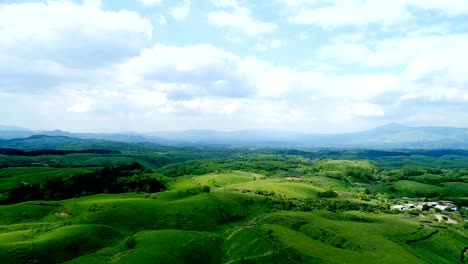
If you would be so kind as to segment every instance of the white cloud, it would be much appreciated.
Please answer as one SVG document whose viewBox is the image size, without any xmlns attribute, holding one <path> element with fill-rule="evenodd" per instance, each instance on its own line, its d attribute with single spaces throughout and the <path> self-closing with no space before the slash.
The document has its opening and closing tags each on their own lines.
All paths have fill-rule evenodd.
<svg viewBox="0 0 468 264">
<path fill-rule="evenodd" d="M 163 3 L 163 0 L 140 0 L 141 3 L 146 6 L 150 6 L 159 5 Z"/>
<path fill-rule="evenodd" d="M 211 45 L 196 45 L 180 47 L 157 44 L 150 49 L 143 50 L 140 56 L 128 60 L 117 68 L 115 75 L 117 79 L 131 85 L 138 85 L 142 83 L 148 83 L 155 84 L 154 88 L 167 92 L 171 98 L 191 98 L 204 96 L 245 97 L 259 96 L 269 98 L 348 98 L 352 100 L 368 100 L 386 92 L 392 91 L 400 87 L 398 77 L 390 74 L 333 75 L 314 71 L 297 71 L 287 67 L 275 67 L 264 61 L 253 58 L 242 58 Z M 125 80 L 134 80 L 129 83 Z"/>
<path fill-rule="evenodd" d="M 350 108 L 351 112 L 352 115 L 366 117 L 377 117 L 384 116 L 385 112 L 383 108 L 383 107 L 380 106 L 375 104 L 369 103 L 353 103 L 355 104 L 351 104 Z"/>
<path fill-rule="evenodd" d="M 214 1 L 220 10 L 209 15 L 210 22 L 236 30 L 225 30 L 222 35 L 238 37 L 246 34 L 255 38 L 234 39 L 236 49 L 258 41 L 258 48 L 267 50 L 287 45 L 292 48 L 286 59 L 276 56 L 260 59 L 250 49 L 241 56 L 224 47 L 211 44 L 163 44 L 166 27 L 161 27 L 161 43 L 152 43 L 152 22 L 135 12 L 104 10 L 100 1 L 88 0 L 79 4 L 69 1 L 54 1 L 3 5 L 0 9 L 0 113 L 3 122 L 38 128 L 58 128 L 74 130 L 156 130 L 202 128 L 231 129 L 256 128 L 285 128 L 322 132 L 357 129 L 390 119 L 407 121 L 430 120 L 431 115 L 441 124 L 468 125 L 465 115 L 468 98 L 468 77 L 465 72 L 468 67 L 468 34 L 444 32 L 444 27 L 450 27 L 450 23 L 412 31 L 412 27 L 402 35 L 392 33 L 385 39 L 380 39 L 371 32 L 330 35 L 328 43 L 317 49 L 313 49 L 323 38 L 317 36 L 313 28 L 307 30 L 307 35 L 294 30 L 286 43 L 284 35 L 261 37 L 266 33 L 276 30 L 277 25 L 256 20 L 249 9 L 232 0 Z M 334 28 L 349 23 L 376 23 L 393 24 L 406 18 L 398 17 L 391 8 L 384 18 L 378 18 L 374 15 L 357 19 L 350 13 L 334 22 L 315 16 L 315 24 Z M 301 47 L 310 44 L 312 51 L 301 51 L 301 57 L 310 58 L 310 64 L 297 66 L 292 64 L 296 38 L 305 39 L 310 34 L 315 41 L 301 42 Z M 291 8 L 307 9 L 326 8 L 346 4 L 326 0 L 318 1 L 290 0 Z M 429 1 L 425 4 L 450 16 L 462 12 L 440 2 Z M 376 7 L 368 1 L 350 1 L 347 5 L 358 5 L 357 14 Z M 152 16 L 153 23 L 165 24 L 165 17 L 161 14 Z M 187 13 L 181 9 L 176 17 L 182 19 L 191 13 L 190 1 Z M 395 5 L 407 10 L 408 2 L 397 0 Z M 423 3 L 418 1 L 412 7 Z"/>
<path fill-rule="evenodd" d="M 279 48 L 286 45 L 286 41 L 278 39 L 274 39 L 269 42 L 264 42 L 262 41 L 261 43 L 257 44 L 257 48 L 262 51 L 266 51 L 270 49 L 274 49 Z"/>
<path fill-rule="evenodd" d="M 273 48 L 278 48 L 285 45 L 286 42 L 284 40 L 276 39 L 274 41 L 273 39 L 270 43 L 270 47 Z"/>
<path fill-rule="evenodd" d="M 95 8 L 99 8 L 103 5 L 102 4 L 101 0 L 83 0 L 83 5 L 88 6 Z"/>
<path fill-rule="evenodd" d="M 335 44 L 325 45 L 320 47 L 319 54 L 322 59 L 326 60 L 333 59 L 339 62 L 352 63 L 361 63 L 365 61 L 371 52 L 366 46 L 362 44 L 350 43 L 339 43 Z"/>
<path fill-rule="evenodd" d="M 399 37 L 363 42 L 352 42 L 339 40 L 321 47 L 319 51 L 321 59 L 332 59 L 340 63 L 349 63 L 358 64 L 367 67 L 388 67 L 403 66 L 413 73 L 425 71 L 438 70 L 442 67 L 448 67 L 455 71 L 463 66 L 466 57 L 465 46 L 468 45 L 468 34 L 446 34 L 444 35 L 431 35 L 419 36 Z"/>
<path fill-rule="evenodd" d="M 81 113 L 88 112 L 92 109 L 91 103 L 87 100 L 85 100 L 85 101 L 77 103 L 71 106 L 66 109 L 67 112 Z"/>
<path fill-rule="evenodd" d="M 302 32 L 298 35 L 298 39 L 301 40 L 307 40 L 309 38 L 309 34 L 306 32 Z"/>
<path fill-rule="evenodd" d="M 365 25 L 375 23 L 387 25 L 393 25 L 415 19 L 412 9 L 418 9 L 439 11 L 448 16 L 454 16 L 468 13 L 468 2 L 461 0 L 446 1 L 430 0 L 406 0 L 384 1 L 373 1 L 351 0 L 344 1 L 332 0 L 314 1 L 316 0 L 283 0 L 282 2 L 291 8 L 295 10 L 295 13 L 289 17 L 289 22 L 297 24 L 312 24 L 327 28 L 332 28 L 347 25 Z"/>
<path fill-rule="evenodd" d="M 259 64 L 256 59 L 249 59 L 243 60 L 231 53 L 207 44 L 178 47 L 158 44 L 149 49 L 144 49 L 139 56 L 128 60 L 117 68 L 116 77 L 122 81 L 129 80 L 134 80 L 129 83 L 148 82 L 168 83 L 177 84 L 171 88 L 171 96 L 179 98 L 187 98 L 198 97 L 208 95 L 219 95 L 233 97 L 241 97 L 249 95 L 253 86 L 249 83 L 256 72 L 254 68 L 260 69 Z"/>
<path fill-rule="evenodd" d="M 289 21 L 296 24 L 314 24 L 326 28 L 331 28 L 348 24 L 363 25 L 374 23 L 394 24 L 395 23 L 411 19 L 411 14 L 405 9 L 393 1 L 389 2 L 379 1 L 368 1 L 351 0 L 347 1 L 337 1 L 330 5 L 313 8 L 300 8 L 297 13 L 289 18 Z"/>
<path fill-rule="evenodd" d="M 274 97 L 278 98 L 285 94 L 288 91 L 293 88 L 293 81 L 295 77 L 295 73 L 287 68 L 275 68 L 265 73 L 261 78 L 258 89 L 259 96 L 264 97 Z"/>
<path fill-rule="evenodd" d="M 468 65 L 468 53 L 464 51 L 468 45 L 468 34 L 447 34 L 442 36 L 438 35 L 415 36 L 391 38 L 368 43 L 369 48 L 363 44 L 340 42 L 324 46 L 320 50 L 321 58 L 327 61 L 332 59 L 338 63 L 346 63 L 372 69 L 386 67 L 397 67 L 400 72 L 398 79 L 393 85 L 398 87 L 397 91 L 401 100 L 410 101 L 415 103 L 428 102 L 466 102 L 468 95 L 468 78 L 464 72 Z M 375 86 L 380 82 L 376 81 Z"/>
<path fill-rule="evenodd" d="M 208 16 L 209 22 L 215 25 L 222 27 L 234 28 L 243 32 L 249 36 L 256 36 L 273 31 L 277 28 L 277 24 L 265 22 L 253 18 L 251 12 L 247 7 L 241 6 L 234 0 L 228 0 L 230 1 L 223 0 L 225 1 L 215 2 L 215 5 L 232 9 L 229 12 L 224 10 L 220 11 L 211 12 Z"/>
<path fill-rule="evenodd" d="M 0 45 L 0 53 L 25 58 L 29 61 L 34 60 L 52 60 L 68 65 L 79 66 L 100 65 L 114 62 L 135 54 L 151 40 L 152 28 L 150 21 L 133 12 L 123 10 L 116 12 L 100 10 L 100 1 L 87 1 L 82 5 L 76 4 L 70 1 L 48 1 L 43 3 L 29 3 L 5 5 L 0 9 Z"/>
<path fill-rule="evenodd" d="M 162 14 L 159 14 L 155 15 L 154 19 L 156 22 L 157 23 L 163 25 L 165 25 L 167 22 L 165 16 Z"/>
<path fill-rule="evenodd" d="M 123 10 L 116 12 L 102 10 L 100 1 L 88 0 L 81 5 L 68 1 L 50 1 L 38 3 L 26 3 L 3 5 L 0 9 L 0 55 L 0 90 L 15 90 L 21 92 L 40 92 L 44 89 L 50 89 L 65 82 L 73 85 L 80 82 L 101 83 L 109 76 L 108 66 L 138 54 L 141 48 L 147 46 L 151 38 L 152 28 L 150 21 L 133 12 Z"/>
<path fill-rule="evenodd" d="M 171 8 L 169 12 L 174 19 L 178 20 L 182 20 L 186 18 L 190 13 L 191 9 L 191 1 L 189 0 L 185 0 L 183 4 L 181 6 L 177 7 Z"/>
</svg>

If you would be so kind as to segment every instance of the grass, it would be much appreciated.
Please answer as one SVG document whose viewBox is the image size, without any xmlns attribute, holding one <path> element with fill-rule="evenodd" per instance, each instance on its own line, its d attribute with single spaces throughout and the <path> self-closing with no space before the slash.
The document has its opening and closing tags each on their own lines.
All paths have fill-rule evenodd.
<svg viewBox="0 0 468 264">
<path fill-rule="evenodd" d="M 137 263 L 195 263 L 212 264 L 219 263 L 220 258 L 219 249 L 220 240 L 218 236 L 214 234 L 205 232 L 198 232 L 174 230 L 163 230 L 159 231 L 142 231 L 127 239 L 112 250 L 104 250 L 92 255 L 79 258 L 69 263 Z"/>
<path fill-rule="evenodd" d="M 350 188 L 351 186 L 350 184 L 341 180 L 326 177 L 320 176 L 310 176 L 305 178 L 305 181 L 308 182 L 313 185 L 319 187 L 323 189 L 332 189 L 336 191 L 344 191 Z"/>
<path fill-rule="evenodd" d="M 13 205 L 1 206 L 0 215 L 0 225 L 8 225 L 22 223 L 29 223 L 40 222 L 43 218 L 52 213 L 56 209 L 56 205 L 49 203 L 45 203 L 41 204 L 40 202 L 28 202 L 30 203 L 25 203 Z"/>
<path fill-rule="evenodd" d="M 413 155 L 409 156 L 391 156 L 375 158 L 370 158 L 381 166 L 387 168 L 399 168 L 407 166 L 426 167 L 445 168 L 449 169 L 453 169 L 466 168 L 468 161 L 468 157 L 464 156 L 452 155 L 445 155 L 441 157 L 434 157 L 419 155 Z"/>
<path fill-rule="evenodd" d="M 198 185 L 207 185 L 216 188 L 224 187 L 230 185 L 244 183 L 256 180 L 260 177 L 251 173 L 239 171 L 235 171 L 231 173 L 214 173 L 198 176 L 193 176 L 179 177 L 169 185 L 171 189 L 187 189 L 192 188 Z"/>
<path fill-rule="evenodd" d="M 253 173 L 235 170 L 192 176 L 171 177 L 151 174 L 169 186 L 170 190 L 152 194 L 141 193 L 103 194 L 58 201 L 36 201 L 0 207 L 0 263 L 111 263 L 329 263 L 457 263 L 462 247 L 468 244 L 468 235 L 462 224 L 430 226 L 416 215 L 372 213 L 356 211 L 340 211 L 334 212 L 319 210 L 307 212 L 293 211 L 298 207 L 291 207 L 290 211 L 282 211 L 268 203 L 271 195 L 279 199 L 286 196 L 285 201 L 297 201 L 307 198 L 317 198 L 318 193 L 329 189 L 356 194 L 367 185 L 357 185 L 338 179 L 325 177 L 323 172 L 338 172 L 346 175 L 347 170 L 355 168 L 374 173 L 376 164 L 366 161 L 325 160 L 319 162 L 316 173 L 306 174 L 303 180 L 293 181 L 285 180 L 272 174 L 268 177 Z M 374 188 L 386 193 L 389 186 L 394 186 L 398 195 L 405 196 L 420 195 L 436 195 L 446 189 L 460 197 L 466 197 L 467 183 L 448 182 L 438 186 L 405 180 L 393 182 L 389 185 L 381 184 Z M 4 176 L 1 180 L 16 179 L 41 180 L 48 176 L 72 173 L 76 169 L 30 168 L 0 169 Z M 66 155 L 69 162 L 92 164 L 105 161 L 100 157 L 89 157 L 85 155 Z M 326 200 L 330 202 L 346 200 L 353 203 L 377 204 L 378 200 L 363 201 L 358 198 L 339 198 Z M 210 193 L 191 193 L 186 191 L 205 184 L 211 187 Z M 439 233 L 409 245 L 405 241 L 423 238 L 435 230 Z"/>
<path fill-rule="evenodd" d="M 94 252 L 99 249 L 110 245 L 121 236 L 120 232 L 107 226 L 91 225 L 74 225 L 72 226 L 66 226 L 43 232 L 37 230 L 31 231 L 18 231 L 13 233 L 2 234 L 1 238 L 8 238 L 0 240 L 0 263 L 59 263 L 76 258 L 80 256 Z M 21 241 L 15 241 L 10 237 L 13 235 L 24 237 Z"/>
<path fill-rule="evenodd" d="M 447 182 L 442 185 L 447 189 L 450 194 L 451 195 L 457 197 L 468 197 L 468 183 L 456 182 Z"/>
<path fill-rule="evenodd" d="M 374 186 L 373 189 L 378 192 L 383 192 L 391 194 L 395 196 L 420 197 L 436 197 L 443 193 L 448 195 L 448 189 L 446 188 L 434 185 L 423 183 L 407 180 L 401 180 L 387 184 L 379 184 Z"/>
<path fill-rule="evenodd" d="M 402 181 L 397 181 L 394 185 L 397 190 L 402 194 L 412 196 L 435 196 L 443 190 L 443 188 L 438 186 L 411 181 L 401 180 Z"/>
<path fill-rule="evenodd" d="M 418 257 L 430 263 L 439 263 L 443 264 L 458 263 L 460 262 L 460 254 L 461 250 L 467 245 L 468 239 L 458 234 L 451 230 L 440 229 L 440 232 L 436 234 L 429 239 L 417 242 L 410 245 L 411 251 Z M 446 254 L 451 253 L 453 254 Z"/>
<path fill-rule="evenodd" d="M 0 169 L 0 192 L 7 190 L 12 187 L 21 184 L 22 182 L 26 182 L 32 184 L 44 182 L 46 178 L 55 176 L 59 176 L 70 175 L 78 173 L 88 172 L 96 168 L 62 168 L 40 167 L 17 167 L 13 168 L 6 168 Z"/>
<path fill-rule="evenodd" d="M 240 191 L 245 190 L 252 192 L 260 191 L 267 192 L 273 192 L 278 195 L 284 195 L 292 197 L 301 198 L 309 198 L 316 197 L 318 193 L 323 191 L 323 189 L 312 185 L 299 182 L 294 182 L 286 181 L 275 179 L 269 179 L 265 180 L 261 180 L 238 184 L 226 186 L 223 190 L 227 190 L 229 191 L 236 190 Z"/>
<path fill-rule="evenodd" d="M 341 220 L 344 218 L 334 217 L 329 212 L 325 212 L 325 217 L 317 213 L 303 213 L 281 212 L 272 215 L 263 221 L 264 223 L 261 227 L 263 231 L 272 230 L 272 238 L 280 245 L 291 247 L 310 260 L 319 263 L 362 263 L 363 259 L 368 263 L 427 263 L 414 255 L 412 251 L 419 250 L 409 246 L 403 242 L 405 236 L 417 230 L 419 224 L 413 219 L 405 219 L 400 216 L 376 215 L 373 223 L 366 223 Z M 445 252 L 438 250 L 441 255 L 457 256 L 460 245 L 450 247 L 444 247 Z M 467 238 L 457 235 L 458 239 L 467 242 Z M 436 258 L 432 259 L 430 257 L 425 260 L 435 263 Z"/>
</svg>

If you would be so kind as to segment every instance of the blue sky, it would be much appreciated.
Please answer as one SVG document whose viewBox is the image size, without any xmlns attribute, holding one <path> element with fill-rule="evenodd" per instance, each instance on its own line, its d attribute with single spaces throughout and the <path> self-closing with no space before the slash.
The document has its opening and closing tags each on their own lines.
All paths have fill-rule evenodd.
<svg viewBox="0 0 468 264">
<path fill-rule="evenodd" d="M 84 0 L 24 1 L 0 0 L 0 124 L 22 126 L 37 129 L 55 129 L 102 132 L 201 129 L 232 130 L 266 128 L 328 133 L 358 131 L 393 122 L 416 126 L 445 126 L 468 127 L 468 20 L 468 0 L 379 0 L 282 0 L 260 1 L 230 0 L 134 0 Z"/>
</svg>

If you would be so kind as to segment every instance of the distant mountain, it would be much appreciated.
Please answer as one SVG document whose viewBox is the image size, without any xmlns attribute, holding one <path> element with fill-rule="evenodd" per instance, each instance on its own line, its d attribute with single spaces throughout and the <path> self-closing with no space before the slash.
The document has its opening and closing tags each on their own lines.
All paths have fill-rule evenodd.
<svg viewBox="0 0 468 264">
<path fill-rule="evenodd" d="M 393 123 L 365 131 L 352 133 L 332 134 L 317 134 L 275 130 L 242 130 L 229 132 L 210 130 L 195 130 L 143 133 L 72 133 L 60 130 L 48 131 L 16 130 L 8 130 L 0 131 L 0 139 L 14 139 L 19 142 L 23 137 L 22 147 L 28 144 L 39 146 L 38 140 L 49 143 L 43 143 L 53 147 L 54 140 L 60 141 L 60 146 L 88 144 L 96 144 L 103 141 L 113 142 L 157 144 L 172 146 L 254 146 L 269 147 L 297 147 L 340 148 L 370 148 L 393 149 L 409 148 L 440 149 L 447 148 L 468 149 L 468 128 L 430 127 L 410 127 Z M 13 144 L 0 141 L 0 146 L 5 147 L 4 144 Z M 48 138 L 36 138 L 37 135 L 48 136 Z"/>
<path fill-rule="evenodd" d="M 37 134 L 37 132 L 26 130 L 0 130 L 0 138 L 4 139 L 23 138 L 32 136 Z"/>
<path fill-rule="evenodd" d="M 15 148 L 24 149 L 22 148 L 31 149 L 45 149 L 49 148 L 58 149 L 75 149 L 73 148 L 79 149 L 83 147 L 90 147 L 95 144 L 99 142 L 99 140 L 95 140 L 74 138 L 62 136 L 35 135 L 25 138 L 21 138 L 9 139 L 0 141 L 0 147 L 5 148 Z"/>
<path fill-rule="evenodd" d="M 0 125 L 0 131 L 6 131 L 4 130 L 15 131 L 29 131 L 29 129 L 24 128 L 16 126 Z"/>
<path fill-rule="evenodd" d="M 421 127 L 410 127 L 397 124 L 390 124 L 361 132 L 334 134 L 320 134 L 302 133 L 287 131 L 248 130 L 228 132 L 223 132 L 208 130 L 193 130 L 177 132 L 161 132 L 149 134 L 168 141 L 183 142 L 194 145 L 198 144 L 239 145 L 253 145 L 287 147 L 313 147 L 370 148 L 468 148 L 468 128 Z"/>
<path fill-rule="evenodd" d="M 137 144 L 97 139 L 88 139 L 60 136 L 36 135 L 25 138 L 8 139 L 4 140 L 0 139 L 0 148 L 9 148 L 29 150 L 49 149 L 70 150 L 104 149 L 111 150 L 134 150 L 143 151 L 152 149 L 159 146 L 155 143 Z"/>
</svg>

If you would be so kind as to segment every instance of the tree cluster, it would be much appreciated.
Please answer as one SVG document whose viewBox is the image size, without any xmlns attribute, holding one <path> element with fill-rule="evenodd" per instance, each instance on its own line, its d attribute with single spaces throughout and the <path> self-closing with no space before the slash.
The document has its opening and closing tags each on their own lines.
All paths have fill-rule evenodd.
<svg viewBox="0 0 468 264">
<path fill-rule="evenodd" d="M 14 203 L 32 200 L 59 200 L 102 193 L 121 193 L 134 191 L 153 192 L 158 192 L 166 188 L 161 182 L 156 179 L 145 174 L 146 169 L 137 162 L 110 167 L 104 167 L 88 173 L 78 173 L 73 175 L 62 177 L 54 177 L 47 180 L 41 184 L 33 184 L 23 183 L 10 191 L 7 200 L 10 203 Z"/>
</svg>

